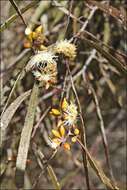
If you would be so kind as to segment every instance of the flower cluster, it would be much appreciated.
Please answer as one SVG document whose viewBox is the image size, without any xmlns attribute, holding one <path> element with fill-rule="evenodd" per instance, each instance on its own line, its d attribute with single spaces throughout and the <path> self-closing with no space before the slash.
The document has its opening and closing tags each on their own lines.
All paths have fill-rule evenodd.
<svg viewBox="0 0 127 190">
<path fill-rule="evenodd" d="M 68 141 L 70 140 L 69 136 L 70 138 L 71 136 L 71 142 L 76 142 L 77 139 L 79 134 L 79 130 L 76 126 L 77 119 L 78 115 L 77 106 L 73 103 L 72 102 L 69 104 L 66 99 L 67 98 L 64 98 L 60 107 L 60 109 L 61 110 L 52 108 L 50 112 L 53 115 L 60 118 L 60 119 L 57 125 L 57 129 L 55 131 L 53 128 L 52 132 L 54 136 L 54 138 L 52 140 L 52 146 L 53 148 L 57 148 L 59 146 L 63 146 L 65 149 L 70 150 L 70 143 Z"/>
<path fill-rule="evenodd" d="M 45 68 L 48 64 L 55 65 L 56 63 L 57 56 L 54 55 L 53 52 L 49 51 L 40 51 L 40 52 L 31 57 L 31 58 L 26 67 L 26 71 L 29 71 L 34 69 L 38 69 Z"/>
<path fill-rule="evenodd" d="M 56 44 L 54 48 L 55 53 L 62 54 L 66 55 L 64 56 L 66 57 L 70 59 L 70 60 L 74 60 L 76 56 L 76 46 L 68 41 L 69 40 L 63 40 L 65 41 L 56 42 Z"/>
<path fill-rule="evenodd" d="M 60 116 L 61 115 L 63 119 L 63 124 L 66 126 L 73 126 L 74 128 L 75 122 L 76 124 L 78 114 L 77 107 L 73 102 L 70 102 L 70 105 L 67 101 L 66 98 L 64 98 L 61 105 L 61 109 L 60 110 L 56 109 L 52 109 L 50 113 L 56 116 Z"/>
<path fill-rule="evenodd" d="M 43 82 L 46 87 L 46 89 L 49 88 L 50 85 L 53 85 L 57 83 L 57 64 L 56 60 L 57 56 L 56 56 L 50 51 L 44 51 L 40 52 L 32 57 L 26 66 L 26 71 L 30 71 L 31 70 L 33 74 L 34 75 L 36 80 L 40 81 L 38 82 Z"/>
<path fill-rule="evenodd" d="M 54 45 L 52 47 L 46 47 L 43 45 L 46 39 L 46 38 L 44 35 L 43 27 L 41 26 L 39 26 L 33 31 L 32 32 L 30 28 L 26 28 L 25 33 L 27 37 L 27 40 L 25 44 L 23 45 L 27 48 L 32 48 L 35 50 L 36 54 L 33 56 L 32 56 L 30 60 L 26 66 L 25 70 L 27 71 L 25 72 L 31 71 L 36 80 L 43 83 L 47 90 L 49 87 L 57 84 L 57 76 L 58 72 L 57 65 L 57 59 L 59 55 L 59 54 L 63 54 L 64 56 L 70 60 L 74 60 L 74 59 L 76 56 L 76 46 L 68 41 L 66 40 L 58 42 Z M 66 125 L 72 125 L 72 123 L 74 119 L 75 116 L 76 118 L 77 111 L 73 105 L 74 104 L 70 104 L 66 110 L 66 112 L 64 115 L 64 121 Z M 72 116 L 71 114 L 72 112 Z"/>
<path fill-rule="evenodd" d="M 41 26 L 39 26 L 33 31 L 32 32 L 30 28 L 26 28 L 25 33 L 27 37 L 27 39 L 24 43 L 24 47 L 27 48 L 33 48 L 33 49 L 42 51 L 47 49 L 43 44 L 46 40 L 46 38 L 44 34 L 43 33 L 43 27 Z"/>
</svg>

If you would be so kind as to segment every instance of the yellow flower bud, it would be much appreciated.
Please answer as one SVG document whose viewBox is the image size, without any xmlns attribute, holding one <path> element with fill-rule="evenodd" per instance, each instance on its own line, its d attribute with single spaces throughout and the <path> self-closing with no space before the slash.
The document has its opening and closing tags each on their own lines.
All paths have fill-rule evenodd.
<svg viewBox="0 0 127 190">
<path fill-rule="evenodd" d="M 62 138 L 65 134 L 65 129 L 61 124 L 60 129 L 60 131 Z"/>
<path fill-rule="evenodd" d="M 61 138 L 61 136 L 59 132 L 58 131 L 53 129 L 52 132 L 55 137 Z"/>
<path fill-rule="evenodd" d="M 74 129 L 74 133 L 75 135 L 79 135 L 79 131 L 76 127 L 76 129 Z"/>
<path fill-rule="evenodd" d="M 43 28 L 40 24 L 40 26 L 38 26 L 35 30 L 36 33 L 42 33 L 43 32 Z"/>
<path fill-rule="evenodd" d="M 32 32 L 32 37 L 33 39 L 37 39 L 38 35 L 36 32 Z"/>
<path fill-rule="evenodd" d="M 65 97 L 62 102 L 62 105 L 61 106 L 63 110 L 67 109 L 68 105 L 68 103 Z"/>
<path fill-rule="evenodd" d="M 74 144 L 77 140 L 77 137 L 75 136 L 71 138 L 71 140 Z"/>
<path fill-rule="evenodd" d="M 68 143 L 64 143 L 63 146 L 66 150 L 70 150 L 70 145 Z"/>
<path fill-rule="evenodd" d="M 47 47 L 43 45 L 40 45 L 40 50 L 42 51 L 47 50 Z"/>
<path fill-rule="evenodd" d="M 59 110 L 57 109 L 52 109 L 50 113 L 51 114 L 57 116 L 59 116 L 61 114 Z"/>
</svg>

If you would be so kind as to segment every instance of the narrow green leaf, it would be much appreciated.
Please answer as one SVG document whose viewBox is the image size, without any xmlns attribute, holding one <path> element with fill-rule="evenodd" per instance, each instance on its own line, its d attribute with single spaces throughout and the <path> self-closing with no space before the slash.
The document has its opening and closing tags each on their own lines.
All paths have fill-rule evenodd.
<svg viewBox="0 0 127 190">
<path fill-rule="evenodd" d="M 21 135 L 20 143 L 19 146 L 17 159 L 16 164 L 16 184 L 18 188 L 23 187 L 24 183 L 24 174 L 26 166 L 27 157 L 30 143 L 31 135 L 31 134 L 33 127 L 35 112 L 37 106 L 38 98 L 38 85 L 34 84 L 29 102 L 28 108 L 27 112 L 23 129 Z"/>
</svg>

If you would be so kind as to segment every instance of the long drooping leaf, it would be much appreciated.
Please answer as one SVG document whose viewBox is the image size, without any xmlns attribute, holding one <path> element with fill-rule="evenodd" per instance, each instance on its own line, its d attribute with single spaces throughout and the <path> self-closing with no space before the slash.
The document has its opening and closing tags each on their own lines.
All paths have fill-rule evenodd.
<svg viewBox="0 0 127 190">
<path fill-rule="evenodd" d="M 31 134 L 33 127 L 35 112 L 37 106 L 38 98 L 38 85 L 34 84 L 29 102 L 28 108 L 27 112 L 23 129 L 21 135 L 20 143 L 19 146 L 17 159 L 16 164 L 16 184 L 18 188 L 23 187 L 24 183 L 24 174 L 26 166 L 27 156 L 29 148 L 30 141 L 31 137 Z"/>
<path fill-rule="evenodd" d="M 28 91 L 22 94 L 13 102 L 11 104 L 6 110 L 2 116 L 1 121 L 1 146 L 2 146 L 4 139 L 5 141 L 6 136 L 7 128 L 13 116 L 20 105 L 30 94 L 31 90 Z"/>
</svg>

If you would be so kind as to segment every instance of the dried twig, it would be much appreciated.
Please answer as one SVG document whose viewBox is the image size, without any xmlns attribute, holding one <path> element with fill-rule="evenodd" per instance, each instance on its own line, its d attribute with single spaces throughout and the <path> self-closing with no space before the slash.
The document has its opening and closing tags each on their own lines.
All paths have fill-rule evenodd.
<svg viewBox="0 0 127 190">
<path fill-rule="evenodd" d="M 126 74 L 127 72 L 127 68 L 125 64 L 116 58 L 111 54 L 107 51 L 104 50 L 99 43 L 93 42 L 93 41 L 88 39 L 84 36 L 80 38 L 83 39 L 90 47 L 94 48 L 106 58 L 110 63 L 111 64 L 117 68 L 122 72 L 120 73 Z"/>
<path fill-rule="evenodd" d="M 18 83 L 24 74 L 24 67 L 22 70 L 18 75 L 16 81 L 15 81 L 13 86 L 10 92 L 6 102 L 4 106 L 3 110 L 1 114 L 1 118 L 4 113 L 11 99 L 15 89 Z"/>
<path fill-rule="evenodd" d="M 123 12 L 120 10 L 106 3 L 102 3 L 94 0 L 86 0 L 86 4 L 87 3 L 90 5 L 96 6 L 102 11 L 109 15 L 110 15 L 116 19 L 118 20 L 116 21 L 119 21 L 124 27 L 126 30 L 126 21 L 127 23 L 126 13 L 125 15 L 123 10 Z"/>
<path fill-rule="evenodd" d="M 60 105 L 61 105 L 64 95 L 67 83 L 68 70 L 67 69 L 64 80 L 61 94 Z"/>
<path fill-rule="evenodd" d="M 79 114 L 82 125 L 80 126 L 82 126 L 81 129 L 81 140 L 83 144 L 85 147 L 87 146 L 86 141 L 86 137 L 85 126 L 82 114 L 82 111 L 80 103 L 77 92 L 75 88 L 73 80 L 69 66 L 68 62 L 66 62 L 67 67 L 71 81 L 72 87 L 73 90 L 78 104 L 80 114 Z M 88 167 L 87 156 L 86 154 L 84 155 L 83 153 L 82 157 L 83 155 L 83 163 L 85 171 L 86 182 L 87 188 L 89 190 L 90 190 L 90 184 L 89 180 Z"/>
<path fill-rule="evenodd" d="M 51 108 L 51 106 L 49 106 L 42 115 L 37 123 L 34 127 L 34 129 L 32 133 L 32 136 L 30 137 L 34 138 L 36 132 L 39 126 L 43 119 L 44 119 Z"/>
<path fill-rule="evenodd" d="M 2 78 L 4 74 L 7 74 L 7 72 L 19 63 L 23 58 L 28 56 L 29 58 L 31 54 L 31 53 L 30 49 L 24 49 L 15 59 L 13 62 L 14 63 L 9 64 L 6 69 L 1 70 L 0 77 Z"/>
<path fill-rule="evenodd" d="M 126 111 L 123 109 L 119 111 L 119 112 L 109 124 L 107 128 L 105 130 L 106 135 L 110 135 L 114 129 L 115 128 L 116 130 L 116 127 L 118 123 L 118 122 L 122 121 L 122 119 L 126 117 Z M 95 142 L 92 146 L 90 150 L 91 153 L 94 154 L 95 154 L 95 150 L 94 152 L 95 149 L 97 152 L 97 148 L 100 143 L 102 139 L 101 135 L 98 135 L 95 140 Z"/>
<path fill-rule="evenodd" d="M 106 59 L 110 61 L 110 63 L 117 67 L 121 72 L 126 74 L 127 72 L 127 68 L 125 64 L 116 58 L 110 53 L 109 52 L 104 50 L 103 46 L 104 46 L 119 54 L 119 52 L 117 52 L 111 47 L 101 42 L 101 40 L 99 40 L 91 33 L 85 30 L 85 28 L 87 24 L 88 21 L 84 23 L 85 22 L 83 22 L 79 19 L 75 17 L 72 13 L 70 14 L 68 10 L 59 3 L 57 1 L 53 0 L 53 2 L 58 9 L 59 9 L 69 16 L 77 21 L 81 24 L 83 25 L 77 34 L 76 34 L 69 40 L 71 41 L 76 38 L 80 38 L 85 40 L 85 41 L 90 47 L 94 48 L 102 54 Z M 94 13 L 97 8 L 96 5 L 93 9 L 93 10 L 89 16 L 90 17 L 92 17 Z M 93 39 L 91 40 L 87 39 L 89 38 Z"/>
<path fill-rule="evenodd" d="M 52 4 L 54 5 L 60 10 L 70 17 L 74 19 L 80 23 L 83 24 L 85 23 L 83 22 L 78 18 L 76 17 L 71 13 L 63 6 L 55 0 L 53 0 Z"/>
<path fill-rule="evenodd" d="M 39 160 L 41 161 L 37 163 L 41 163 L 38 165 L 40 165 L 42 170 L 44 170 L 44 167 L 43 166 L 45 161 L 47 164 L 47 167 L 46 168 L 48 173 L 50 177 L 54 187 L 56 190 L 60 190 L 60 188 L 61 190 L 60 185 L 57 178 L 55 173 L 52 167 L 49 163 L 47 163 L 47 161 L 44 155 L 40 149 L 38 147 L 37 153 L 37 155 L 36 153 L 38 160 L 39 158 L 38 162 Z"/>
<path fill-rule="evenodd" d="M 113 182 L 115 183 L 115 181 L 111 165 L 110 159 L 109 148 L 107 139 L 105 131 L 104 121 L 102 115 L 101 110 L 100 108 L 98 99 L 96 93 L 94 89 L 90 83 L 88 83 L 88 86 L 91 91 L 93 95 L 94 100 L 96 107 L 97 114 L 100 124 L 100 129 L 103 143 L 104 147 L 106 160 L 109 171 L 111 177 Z"/>
<path fill-rule="evenodd" d="M 97 113 L 100 123 L 100 128 L 103 142 L 105 151 L 106 161 L 107 159 L 107 164 L 109 169 L 110 175 L 111 176 L 113 181 L 115 181 L 114 178 L 111 166 L 109 155 L 109 151 L 107 139 L 105 132 L 104 122 L 103 119 L 99 105 L 98 99 L 96 93 L 94 89 L 90 83 L 87 83 L 88 86 L 92 92 L 94 99 L 96 107 Z M 88 64 L 92 62 L 90 61 L 95 57 L 96 51 L 97 50 L 93 50 L 91 53 L 91 57 L 90 55 L 89 57 L 86 62 L 86 63 L 83 68 L 82 71 L 83 78 L 86 84 L 86 77 L 85 75 Z"/>
<path fill-rule="evenodd" d="M 69 13 L 67 21 L 67 26 L 66 24 L 65 32 L 64 36 L 66 36 L 66 34 L 70 21 L 70 15 L 72 11 L 73 4 L 73 0 L 71 0 L 70 3 Z"/>
</svg>

